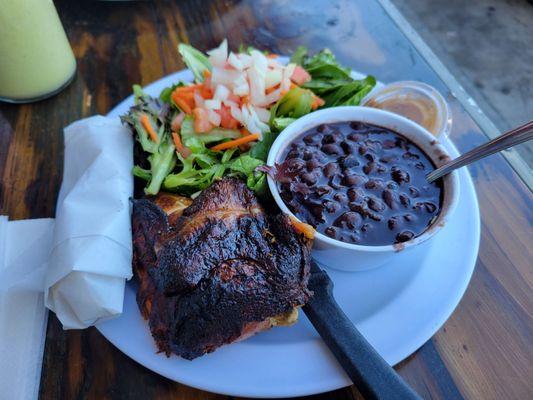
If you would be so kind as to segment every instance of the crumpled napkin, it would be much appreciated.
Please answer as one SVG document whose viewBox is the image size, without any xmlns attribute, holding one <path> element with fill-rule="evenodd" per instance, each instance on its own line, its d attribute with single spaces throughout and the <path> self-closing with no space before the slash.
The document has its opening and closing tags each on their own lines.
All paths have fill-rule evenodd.
<svg viewBox="0 0 533 400">
<path fill-rule="evenodd" d="M 38 290 L 44 291 L 44 300 L 46 307 L 55 312 L 65 329 L 84 328 L 121 314 L 126 280 L 132 277 L 132 256 L 130 199 L 133 193 L 133 179 L 131 171 L 133 163 L 132 133 L 116 118 L 95 116 L 70 124 L 64 131 L 65 142 L 64 175 L 56 209 L 56 217 L 47 262 L 39 263 L 29 260 L 23 264 L 0 272 L 0 293 L 27 290 L 31 291 Z"/>
<path fill-rule="evenodd" d="M 131 171 L 133 163 L 133 148 L 131 132 L 118 119 L 96 116 L 70 124 L 65 130 L 65 157 L 63 181 L 58 199 L 52 249 L 44 281 L 45 305 L 57 314 L 65 329 L 84 328 L 122 313 L 125 282 L 132 277 L 132 247 L 130 209 L 130 199 L 133 193 L 133 177 Z"/>
<path fill-rule="evenodd" d="M 128 128 L 124 127 L 117 118 L 96 116 L 70 124 L 64 131 L 65 143 L 64 175 L 56 209 L 56 219 L 45 219 L 10 221 L 0 215 L 0 398 L 19 399 L 35 399 L 38 394 L 47 315 L 45 306 L 54 311 L 65 329 L 84 328 L 121 314 L 123 306 L 125 283 L 132 275 L 132 254 L 130 208 L 130 199 L 133 193 L 133 178 L 131 172 L 133 163 L 132 136 Z"/>
</svg>

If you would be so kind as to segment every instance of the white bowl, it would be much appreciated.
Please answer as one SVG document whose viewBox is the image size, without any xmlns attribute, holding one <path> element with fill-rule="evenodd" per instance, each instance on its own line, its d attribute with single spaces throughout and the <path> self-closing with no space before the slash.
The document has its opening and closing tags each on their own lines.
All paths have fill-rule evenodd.
<svg viewBox="0 0 533 400">
<path fill-rule="evenodd" d="M 270 150 L 267 161 L 267 165 L 272 166 L 276 163 L 280 163 L 286 149 L 294 139 L 304 132 L 318 125 L 325 123 L 359 121 L 387 128 L 399 133 L 418 145 L 438 168 L 451 158 L 444 147 L 426 129 L 404 117 L 383 110 L 365 107 L 344 106 L 325 109 L 314 112 L 298 119 L 281 132 L 274 142 Z M 400 244 L 377 246 L 351 244 L 333 239 L 316 231 L 312 256 L 320 263 L 332 268 L 347 271 L 358 271 L 377 267 L 386 263 L 400 251 L 407 251 L 430 239 L 440 231 L 455 209 L 459 194 L 459 181 L 456 171 L 443 178 L 443 198 L 441 210 L 436 219 L 424 233 L 408 241 Z M 277 204 L 283 212 L 296 218 L 281 199 L 276 183 L 269 175 L 268 184 L 271 192 Z"/>
</svg>

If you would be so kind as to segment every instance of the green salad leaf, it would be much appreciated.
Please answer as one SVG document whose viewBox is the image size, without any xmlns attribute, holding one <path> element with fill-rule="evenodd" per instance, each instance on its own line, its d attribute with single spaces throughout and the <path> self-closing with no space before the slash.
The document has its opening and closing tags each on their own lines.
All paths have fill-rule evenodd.
<svg viewBox="0 0 533 400">
<path fill-rule="evenodd" d="M 193 74 L 195 78 L 196 82 L 202 82 L 204 78 L 204 71 L 211 71 L 212 67 L 206 55 L 201 52 L 193 47 L 186 44 L 182 43 L 178 45 L 178 50 L 183 60 L 187 66 Z"/>
<path fill-rule="evenodd" d="M 376 84 L 376 79 L 372 76 L 368 76 L 364 79 L 360 80 L 354 80 L 350 75 L 350 69 L 341 65 L 329 49 L 325 49 L 312 56 L 307 56 L 307 50 L 304 48 L 298 48 L 298 60 L 311 76 L 312 80 L 303 85 L 325 101 L 324 107 L 329 107 L 345 105 L 359 105 L 364 96 L 370 92 Z"/>
<path fill-rule="evenodd" d="M 273 123 L 276 118 L 291 118 L 295 119 L 307 114 L 311 111 L 313 100 L 313 94 L 308 90 L 299 87 L 295 87 L 289 91 L 270 109 L 270 118 L 269 125 L 274 128 Z"/>
<path fill-rule="evenodd" d="M 136 85 L 133 87 L 134 97 L 134 106 L 130 108 L 129 113 L 122 117 L 122 121 L 130 125 L 136 134 L 135 136 L 142 148 L 148 155 L 146 159 L 151 169 L 145 169 L 138 166 L 134 167 L 133 174 L 138 177 L 147 181 L 148 183 L 145 189 L 145 194 L 157 194 L 165 177 L 172 171 L 176 164 L 175 147 L 169 133 L 169 129 L 166 129 L 167 117 L 159 101 L 145 94 L 140 86 Z M 151 140 L 142 120 L 150 125 L 157 135 L 158 142 Z"/>
</svg>

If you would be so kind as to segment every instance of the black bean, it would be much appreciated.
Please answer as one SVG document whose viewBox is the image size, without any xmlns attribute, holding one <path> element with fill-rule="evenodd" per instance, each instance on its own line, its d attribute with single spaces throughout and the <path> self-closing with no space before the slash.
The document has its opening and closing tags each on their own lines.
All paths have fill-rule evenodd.
<svg viewBox="0 0 533 400">
<path fill-rule="evenodd" d="M 415 165 L 416 168 L 422 170 L 426 169 L 425 168 L 424 164 L 421 162 L 417 162 Z"/>
<path fill-rule="evenodd" d="M 322 124 L 320 125 L 315 129 L 319 132 L 322 133 L 329 131 L 329 127 L 327 125 L 323 124 Z"/>
<path fill-rule="evenodd" d="M 331 214 L 335 213 L 340 210 L 341 206 L 336 202 L 329 200 L 325 200 L 323 203 L 324 207 L 326 211 L 327 212 Z"/>
<path fill-rule="evenodd" d="M 329 226 L 331 227 L 327 227 L 324 232 L 325 232 L 326 235 L 334 239 L 336 238 L 337 234 L 337 229 L 335 227 Z"/>
<path fill-rule="evenodd" d="M 304 142 L 309 145 L 316 144 L 320 142 L 322 138 L 322 135 L 312 134 L 308 134 L 310 135 L 306 135 L 303 139 Z"/>
<path fill-rule="evenodd" d="M 347 202 L 348 198 L 345 193 L 340 192 L 338 192 L 333 195 L 333 199 L 338 202 L 342 204 Z M 350 190 L 352 190 L 351 188 Z"/>
<path fill-rule="evenodd" d="M 387 189 L 382 192 L 382 197 L 384 201 L 390 209 L 396 209 L 396 207 L 397 207 L 394 193 L 389 189 Z"/>
<path fill-rule="evenodd" d="M 346 154 L 352 154 L 356 152 L 357 150 L 357 149 L 356 145 L 350 143 L 345 141 L 342 141 L 340 145 L 343 150 Z"/>
<path fill-rule="evenodd" d="M 368 207 L 373 210 L 377 212 L 381 212 L 385 210 L 385 205 L 378 199 L 374 197 L 370 197 L 368 201 Z"/>
<path fill-rule="evenodd" d="M 314 174 L 310 173 L 305 173 L 301 175 L 301 180 L 309 186 L 311 186 L 317 183 L 318 178 Z"/>
<path fill-rule="evenodd" d="M 397 183 L 393 181 L 389 181 L 388 183 L 387 181 L 387 188 L 395 191 L 398 190 L 399 187 Z"/>
<path fill-rule="evenodd" d="M 362 202 L 365 196 L 364 192 L 361 189 L 357 188 L 350 188 L 347 193 L 348 195 L 349 200 L 353 202 L 356 201 Z"/>
<path fill-rule="evenodd" d="M 383 218 L 382 215 L 374 212 L 369 211 L 368 213 L 368 217 L 373 220 L 378 222 L 382 221 Z"/>
<path fill-rule="evenodd" d="M 364 140 L 364 136 L 360 134 L 356 133 L 352 133 L 347 136 L 348 141 L 349 140 L 355 142 L 359 142 L 363 140 Z"/>
<path fill-rule="evenodd" d="M 372 162 L 376 160 L 376 158 L 375 154 L 371 153 L 366 153 L 364 156 L 367 160 Z"/>
<path fill-rule="evenodd" d="M 313 171 L 313 170 L 318 168 L 322 165 L 321 164 L 316 158 L 312 158 L 306 162 L 306 167 L 309 172 Z"/>
<path fill-rule="evenodd" d="M 406 171 L 396 168 L 393 167 L 391 174 L 392 179 L 399 184 L 406 183 L 410 182 L 410 176 Z"/>
<path fill-rule="evenodd" d="M 332 162 L 326 164 L 323 171 L 325 177 L 330 178 L 335 175 L 338 171 L 339 168 L 337 164 Z"/>
<path fill-rule="evenodd" d="M 328 183 L 332 188 L 337 189 L 337 190 L 342 188 L 343 186 L 343 182 L 342 184 L 343 178 L 341 175 L 337 174 L 335 175 L 329 179 Z"/>
<path fill-rule="evenodd" d="M 358 160 L 353 156 L 349 156 L 351 155 L 343 157 L 342 158 L 340 161 L 340 164 L 342 168 L 347 169 L 359 166 L 360 164 Z"/>
<path fill-rule="evenodd" d="M 332 188 L 326 185 L 322 186 L 320 186 L 316 188 L 316 191 L 317 195 L 321 197 L 325 195 L 330 193 L 332 190 Z"/>
<path fill-rule="evenodd" d="M 410 222 L 414 221 L 415 219 L 415 217 L 411 214 L 404 214 L 403 217 L 405 221 Z"/>
<path fill-rule="evenodd" d="M 353 229 L 359 225 L 362 221 L 362 219 L 360 215 L 354 212 L 346 212 L 342 214 L 332 223 L 336 226 L 342 228 L 346 227 L 350 229 Z"/>
<path fill-rule="evenodd" d="M 379 160 L 380 162 L 387 163 L 392 163 L 397 161 L 398 159 L 399 158 L 395 155 L 385 155 L 387 156 L 382 156 Z"/>
<path fill-rule="evenodd" d="M 356 130 L 356 131 L 365 129 L 365 124 L 359 121 L 353 121 L 349 123 L 351 129 Z"/>
<path fill-rule="evenodd" d="M 374 162 L 368 162 L 363 168 L 363 172 L 368 175 L 372 173 L 376 168 L 376 163 Z"/>
<path fill-rule="evenodd" d="M 367 189 L 374 190 L 378 190 L 383 188 L 384 187 L 384 183 L 382 180 L 378 179 L 370 179 L 365 183 L 364 187 Z"/>
<path fill-rule="evenodd" d="M 341 132 L 332 132 L 327 134 L 326 133 L 323 137 L 322 142 L 323 145 L 328 144 L 333 144 L 339 142 L 341 139 L 342 141 L 342 134 L 339 133 Z"/>
<path fill-rule="evenodd" d="M 414 237 L 414 233 L 410 231 L 406 230 L 401 232 L 396 235 L 396 241 L 399 242 L 405 242 L 412 239 Z"/>
<path fill-rule="evenodd" d="M 364 204 L 357 202 L 350 202 L 349 205 L 350 210 L 359 213 L 362 217 L 366 217 L 369 213 L 369 211 L 365 204 Z"/>
<path fill-rule="evenodd" d="M 419 195 L 419 190 L 416 188 L 412 186 L 410 186 L 409 189 L 409 191 L 412 197 L 419 197 L 420 193 Z"/>
<path fill-rule="evenodd" d="M 314 152 L 307 149 L 303 151 L 303 156 L 302 158 L 306 161 L 308 161 L 312 159 L 314 155 Z"/>
<path fill-rule="evenodd" d="M 366 232 L 370 230 L 371 228 L 370 224 L 366 223 L 361 226 L 361 230 L 362 232 Z"/>
<path fill-rule="evenodd" d="M 353 233 L 349 235 L 350 242 L 353 243 L 357 243 L 361 240 L 360 236 L 356 233 Z"/>
<path fill-rule="evenodd" d="M 336 144 L 324 144 L 321 149 L 325 154 L 332 155 L 339 155 L 343 153 L 342 149 Z"/>
<path fill-rule="evenodd" d="M 412 153 L 408 151 L 402 155 L 402 158 L 407 159 L 414 160 L 418 160 L 420 157 L 416 154 Z"/>
<path fill-rule="evenodd" d="M 403 206 L 408 207 L 410 205 L 410 201 L 409 197 L 405 194 L 401 193 L 399 196 L 400 201 Z"/>
<path fill-rule="evenodd" d="M 345 175 L 343 182 L 344 186 L 352 186 L 361 185 L 365 182 L 366 178 L 360 175 L 356 174 L 352 174 L 348 175 Z"/>
<path fill-rule="evenodd" d="M 366 146 L 362 145 L 360 147 L 359 145 L 358 151 L 360 155 L 363 155 L 367 153 L 368 149 Z"/>
<path fill-rule="evenodd" d="M 425 208 L 428 213 L 433 213 L 437 210 L 438 206 L 433 203 L 429 202 L 425 202 L 424 204 Z"/>
<path fill-rule="evenodd" d="M 388 227 L 391 230 L 395 230 L 397 229 L 399 225 L 399 221 L 397 216 L 393 216 L 387 221 Z"/>
<path fill-rule="evenodd" d="M 396 145 L 395 141 L 387 139 L 383 141 L 383 148 L 386 149 L 391 149 L 395 147 L 396 147 Z"/>
</svg>

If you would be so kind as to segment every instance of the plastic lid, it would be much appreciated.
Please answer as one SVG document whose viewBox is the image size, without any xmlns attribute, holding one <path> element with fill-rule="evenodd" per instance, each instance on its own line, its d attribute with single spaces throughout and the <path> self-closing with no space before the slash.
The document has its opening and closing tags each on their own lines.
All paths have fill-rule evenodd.
<svg viewBox="0 0 533 400">
<path fill-rule="evenodd" d="M 382 109 L 401 115 L 421 125 L 438 138 L 444 138 L 448 136 L 450 132 L 452 123 L 452 117 L 447 104 L 443 97 L 436 89 L 431 86 L 421 82 L 411 81 L 403 81 L 390 84 L 378 89 L 370 94 L 363 102 L 364 106 Z"/>
</svg>

